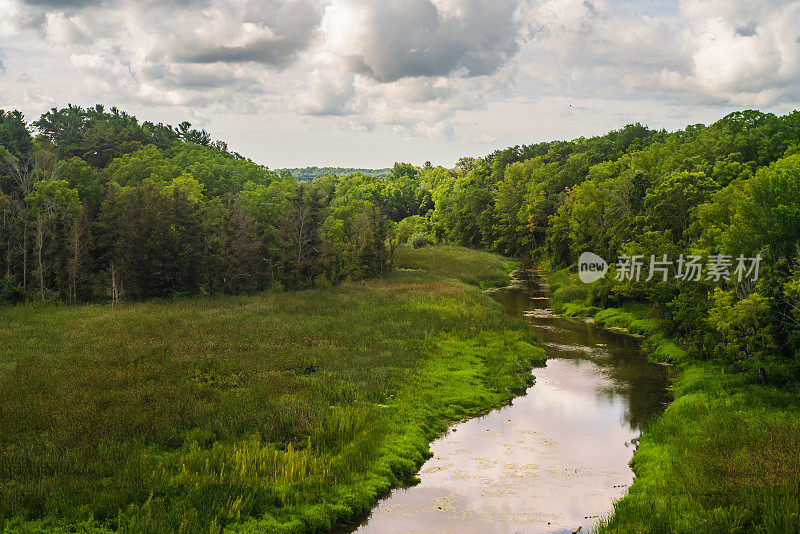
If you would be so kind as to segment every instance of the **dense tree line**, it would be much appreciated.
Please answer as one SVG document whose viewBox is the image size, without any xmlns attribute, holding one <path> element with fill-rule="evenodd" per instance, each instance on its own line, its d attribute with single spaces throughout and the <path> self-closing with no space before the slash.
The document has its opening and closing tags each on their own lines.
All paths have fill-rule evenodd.
<svg viewBox="0 0 800 534">
<path fill-rule="evenodd" d="M 429 239 L 488 249 L 509 255 L 527 257 L 554 268 L 573 267 L 583 251 L 592 251 L 612 263 L 611 273 L 588 289 L 588 304 L 604 307 L 640 303 L 653 307 L 670 333 L 682 337 L 700 356 L 725 359 L 765 380 L 796 380 L 800 374 L 797 356 L 800 334 L 800 111 L 782 117 L 753 111 L 735 112 L 709 126 L 694 125 L 673 133 L 651 130 L 637 124 L 599 137 L 510 148 L 479 159 L 463 158 L 452 172 L 441 169 L 418 169 L 422 181 L 431 185 L 434 209 L 424 216 L 401 221 L 399 228 L 427 234 Z M 762 258 L 759 279 L 707 280 L 705 270 L 699 281 L 677 279 L 675 265 L 666 279 L 619 280 L 614 265 L 621 255 L 662 258 L 665 253 L 673 262 L 681 256 L 700 255 L 704 260 L 719 254 L 732 263 L 732 274 L 739 256 Z"/>
<path fill-rule="evenodd" d="M 287 173 L 277 173 L 227 150 L 225 143 L 213 141 L 208 133 L 183 122 L 178 127 L 144 122 L 116 109 L 70 107 L 51 110 L 29 126 L 20 112 L 0 112 L 0 301 L 129 299 L 210 293 L 239 293 L 273 287 L 298 288 L 379 274 L 389 268 L 391 223 L 386 214 L 398 212 L 386 199 L 384 180 L 357 174 L 342 177 L 324 176 L 309 183 L 298 182 Z"/>
</svg>

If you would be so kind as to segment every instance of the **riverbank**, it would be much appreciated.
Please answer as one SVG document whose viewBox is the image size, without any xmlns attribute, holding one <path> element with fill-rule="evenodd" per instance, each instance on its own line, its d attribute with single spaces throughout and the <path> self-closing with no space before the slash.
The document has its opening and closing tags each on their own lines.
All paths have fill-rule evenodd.
<svg viewBox="0 0 800 534">
<path fill-rule="evenodd" d="M 513 264 L 500 256 L 453 247 L 434 247 L 417 250 L 401 247 L 397 252 L 397 271 L 385 278 L 299 292 L 237 297 L 152 301 L 121 306 L 19 306 L 0 309 L 0 528 L 4 532 L 62 531 L 195 532 L 201 531 L 298 532 L 322 531 L 362 516 L 390 487 L 408 483 L 429 452 L 428 444 L 452 422 L 502 405 L 531 384 L 530 368 L 546 359 L 524 323 L 510 317 L 480 288 L 506 284 Z"/>
<path fill-rule="evenodd" d="M 554 308 L 567 315 L 593 318 L 598 324 L 621 328 L 643 337 L 644 348 L 652 359 L 672 364 L 675 368 L 674 399 L 662 416 L 646 427 L 632 461 L 636 478 L 627 496 L 616 503 L 614 513 L 600 524 L 600 532 L 778 532 L 800 532 L 800 392 L 797 387 L 781 388 L 749 383 L 744 376 L 718 363 L 698 360 L 675 341 L 664 336 L 655 317 L 642 307 L 603 310 L 586 305 L 586 289 L 573 274 L 561 270 L 548 276 Z"/>
</svg>

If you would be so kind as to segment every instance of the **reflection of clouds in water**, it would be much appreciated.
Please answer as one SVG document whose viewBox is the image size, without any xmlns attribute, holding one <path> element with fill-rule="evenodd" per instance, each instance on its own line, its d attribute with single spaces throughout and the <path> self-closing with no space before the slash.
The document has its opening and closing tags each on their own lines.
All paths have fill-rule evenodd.
<svg viewBox="0 0 800 534">
<path fill-rule="evenodd" d="M 566 332 L 566 330 L 565 329 L 556 327 L 552 325 L 539 324 L 533 325 L 531 326 L 535 330 L 546 330 L 556 332 Z"/>
<path fill-rule="evenodd" d="M 551 309 L 547 308 L 543 308 L 539 309 L 534 309 L 525 311 L 521 314 L 526 317 L 537 318 L 550 318 L 559 317 Z"/>
<path fill-rule="evenodd" d="M 595 349 L 592 347 L 584 345 L 572 345 L 549 342 L 543 342 L 542 344 L 546 347 L 560 351 L 567 352 L 575 352 L 592 353 Z"/>
<path fill-rule="evenodd" d="M 590 525 L 585 516 L 605 514 L 624 490 L 633 478 L 628 463 L 632 450 L 624 445 L 635 437 L 627 425 L 620 425 L 620 416 L 626 409 L 623 396 L 608 400 L 597 395 L 597 390 L 613 386 L 598 365 L 587 359 L 577 360 L 550 360 L 545 368 L 537 369 L 537 382 L 527 396 L 518 398 L 510 405 L 487 415 L 458 425 L 458 432 L 450 433 L 432 444 L 433 455 L 421 472 L 421 484 L 415 488 L 393 494 L 385 506 L 405 503 L 403 510 L 416 509 L 417 513 L 407 522 L 392 513 L 391 525 L 387 527 L 384 505 L 380 506 L 363 532 L 473 532 L 474 521 L 479 520 L 482 526 L 475 532 L 548 532 Z M 429 495 L 436 491 L 456 497 L 451 506 L 432 509 L 419 495 Z M 464 526 L 460 523 L 466 516 L 472 518 Z"/>
</svg>

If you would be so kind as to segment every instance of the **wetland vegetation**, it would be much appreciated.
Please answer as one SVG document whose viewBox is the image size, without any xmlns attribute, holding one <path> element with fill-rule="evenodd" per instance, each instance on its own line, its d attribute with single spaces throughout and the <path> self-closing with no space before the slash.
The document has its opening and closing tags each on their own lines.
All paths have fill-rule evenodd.
<svg viewBox="0 0 800 534">
<path fill-rule="evenodd" d="M 402 246 L 397 252 L 397 271 L 384 278 L 298 292 L 131 303 L 115 307 L 105 304 L 66 306 L 33 303 L 0 309 L 0 496 L 0 521 L 3 529 L 24 531 L 86 529 L 140 532 L 240 530 L 260 532 L 322 531 L 366 513 L 377 497 L 395 485 L 409 482 L 428 452 L 428 443 L 452 421 L 499 406 L 530 384 L 532 365 L 543 363 L 544 355 L 523 323 L 508 317 L 494 301 L 472 284 L 505 282 L 508 261 L 487 253 L 444 247 L 416 251 Z"/>
</svg>

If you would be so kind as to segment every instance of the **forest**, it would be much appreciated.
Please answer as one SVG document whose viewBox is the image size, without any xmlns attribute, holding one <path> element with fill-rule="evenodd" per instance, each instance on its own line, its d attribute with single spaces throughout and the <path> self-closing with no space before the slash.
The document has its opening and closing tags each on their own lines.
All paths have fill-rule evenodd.
<svg viewBox="0 0 800 534">
<path fill-rule="evenodd" d="M 720 359 L 777 384 L 796 379 L 800 370 L 795 356 L 800 345 L 800 272 L 800 111 L 781 117 L 756 111 L 733 112 L 710 126 L 695 125 L 670 133 L 633 124 L 602 136 L 511 147 L 480 158 L 462 157 L 453 169 L 397 163 L 388 174 L 322 174 L 309 181 L 256 164 L 185 122 L 176 127 L 146 122 L 115 109 L 70 107 L 50 110 L 28 126 L 20 112 L 0 113 L 0 255 L 3 264 L 0 303 L 31 300 L 76 302 L 190 295 L 248 293 L 270 288 L 298 289 L 387 273 L 397 243 L 447 243 L 491 251 L 557 270 L 574 265 L 582 251 L 590 251 L 613 263 L 619 255 L 760 257 L 762 266 L 758 281 L 617 280 L 613 275 L 592 286 L 571 288 L 591 306 L 606 307 L 638 302 L 652 306 L 668 335 L 678 336 L 705 358 Z"/>
<path fill-rule="evenodd" d="M 70 107 L 49 111 L 29 126 L 19 112 L 1 112 L 0 130 L 0 256 L 4 259 L 0 300 L 14 302 L 30 299 L 67 301 L 136 299 L 182 295 L 250 292 L 272 287 L 294 289 L 383 273 L 391 261 L 385 244 L 390 232 L 390 216 L 405 215 L 406 205 L 379 186 L 380 181 L 360 175 L 341 177 L 327 175 L 309 183 L 295 180 L 289 172 L 277 173 L 227 150 L 225 143 L 212 141 L 209 133 L 192 129 L 188 122 L 175 127 L 139 121 L 135 118 L 116 109 Z"/>
</svg>

